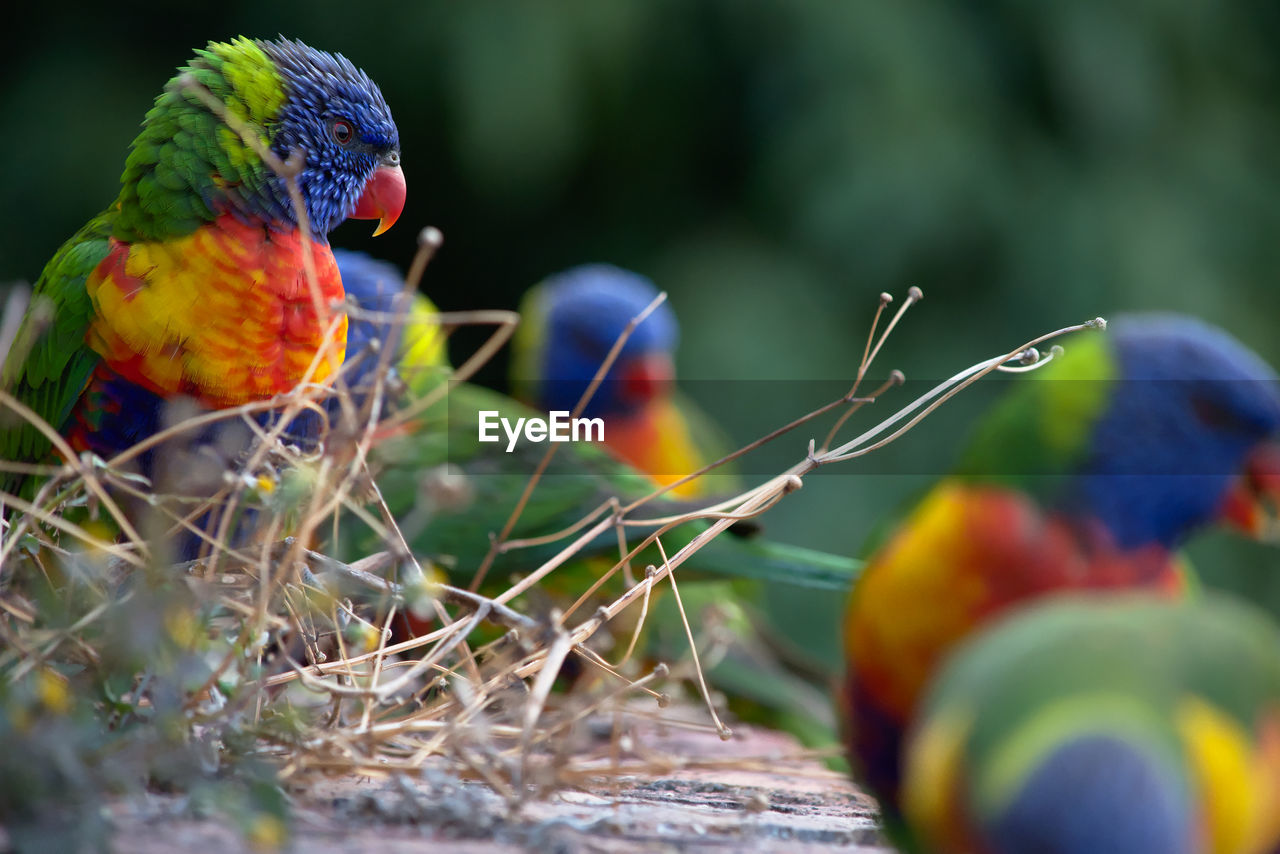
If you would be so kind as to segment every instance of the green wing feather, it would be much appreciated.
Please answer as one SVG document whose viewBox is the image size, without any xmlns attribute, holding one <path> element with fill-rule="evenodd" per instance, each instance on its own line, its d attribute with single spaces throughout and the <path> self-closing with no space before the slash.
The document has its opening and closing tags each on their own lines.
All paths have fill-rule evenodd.
<svg viewBox="0 0 1280 854">
<path fill-rule="evenodd" d="M 85 288 L 86 278 L 108 253 L 112 219 L 109 211 L 92 220 L 59 249 L 44 270 L 34 289 L 34 294 L 13 349 L 5 361 L 0 385 L 60 432 L 66 426 L 72 410 L 100 357 L 87 346 L 85 339 L 94 310 Z M 11 412 L 0 412 L 0 454 L 7 460 L 34 462 L 47 458 L 52 444 L 38 429 Z M 0 472 L 0 488 L 9 493 L 20 487 L 23 477 Z"/>
</svg>

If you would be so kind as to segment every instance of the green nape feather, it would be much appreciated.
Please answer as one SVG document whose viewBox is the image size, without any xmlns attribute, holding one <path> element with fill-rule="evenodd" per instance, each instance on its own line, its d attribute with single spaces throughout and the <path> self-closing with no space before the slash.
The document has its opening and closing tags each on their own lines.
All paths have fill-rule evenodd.
<svg viewBox="0 0 1280 854">
<path fill-rule="evenodd" d="M 1019 489 L 1038 497 L 1053 488 L 1053 476 L 1068 476 L 1087 452 L 1088 426 L 1106 409 L 1107 380 L 1115 379 L 1116 369 L 1105 335 L 1091 332 L 1070 337 L 1063 352 L 1049 364 L 1011 380 L 1012 387 L 982 416 L 970 435 L 949 477 L 971 482 L 986 482 Z M 863 556 L 876 553 L 936 484 L 930 483 L 911 492 L 875 524 L 860 548 Z"/>
<path fill-rule="evenodd" d="M 112 235 L 121 241 L 164 240 L 191 233 L 217 216 L 208 202 L 223 188 L 237 187 L 245 197 L 260 194 L 271 172 L 240 134 L 214 113 L 184 81 L 204 87 L 232 116 L 257 132 L 264 148 L 272 143 L 261 131 L 273 122 L 285 100 L 284 84 L 276 68 L 257 43 L 242 36 L 227 43 L 211 43 L 171 81 L 149 112 L 127 158 Z"/>
<path fill-rule="evenodd" d="M 1070 473 L 1088 451 L 1089 436 L 1086 428 L 1102 414 L 1118 370 L 1106 336 L 1101 334 L 1073 335 L 1064 352 L 1048 365 L 1018 379 L 1017 391 L 1006 395 L 982 420 L 967 447 L 956 472 L 958 476 L 1022 487 L 1035 480 L 1027 475 L 1058 475 Z"/>
<path fill-rule="evenodd" d="M 1251 605 L 1217 597 L 1178 603 L 1133 594 L 1124 596 L 1063 596 L 1026 609 L 959 648 L 933 685 L 909 744 L 903 804 L 913 851 L 1036 851 L 1050 840 L 1061 854 L 1271 851 L 1280 841 L 1280 755 L 1273 742 L 1280 729 L 1280 628 Z"/>
</svg>

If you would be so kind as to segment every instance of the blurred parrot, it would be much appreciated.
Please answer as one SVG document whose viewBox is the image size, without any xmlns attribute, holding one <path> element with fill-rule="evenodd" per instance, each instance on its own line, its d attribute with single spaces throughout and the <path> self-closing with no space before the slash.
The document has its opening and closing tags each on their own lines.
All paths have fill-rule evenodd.
<svg viewBox="0 0 1280 854">
<path fill-rule="evenodd" d="M 461 580 L 473 575 L 489 548 L 489 535 L 500 530 L 548 446 L 520 441 L 507 453 L 506 436 L 498 443 L 483 443 L 476 437 L 480 411 L 492 411 L 513 420 L 539 414 L 502 394 L 452 379 L 434 307 L 422 294 L 413 294 L 404 317 L 393 365 L 395 383 L 405 390 L 397 406 L 412 405 L 437 392 L 440 398 L 406 424 L 383 432 L 369 458 L 378 471 L 378 486 L 412 547 L 424 557 L 441 557 Z M 512 539 L 550 534 L 568 527 L 612 497 L 626 503 L 653 492 L 653 481 L 588 441 L 562 444 L 512 533 Z M 356 403 L 364 401 L 378 358 L 365 355 L 364 342 L 383 341 L 391 336 L 404 279 L 394 266 L 357 252 L 334 250 L 351 310 L 348 358 L 362 360 L 344 373 Z M 699 567 L 737 577 L 792 577 L 799 583 L 847 589 L 857 562 L 801 547 L 721 536 L 699 551 Z M 496 565 L 502 572 L 527 571 L 562 550 L 568 539 L 500 554 Z M 691 510 L 693 504 L 664 497 L 648 504 L 636 516 L 647 517 Z M 706 525 L 698 521 L 663 537 L 669 554 Z M 609 531 L 585 549 L 590 553 L 617 553 L 617 535 Z"/>
<path fill-rule="evenodd" d="M 1275 374 L 1258 357 L 1222 331 L 1189 318 L 1155 315 L 1119 319 L 1108 333 L 1075 339 L 1061 358 L 1020 382 L 980 426 L 956 472 L 933 487 L 901 526 L 868 561 L 849 601 L 845 624 L 846 683 L 843 695 L 854 771 L 878 799 L 888 828 L 898 819 L 901 740 L 929 678 L 955 643 L 1009 606 L 1058 590 L 1140 588 L 1178 597 L 1187 585 L 1177 551 L 1190 533 L 1223 517 L 1249 528 L 1261 518 L 1254 509 L 1275 494 L 1280 403 Z"/>
<path fill-rule="evenodd" d="M 1143 594 L 1057 595 L 1021 609 L 959 646 L 931 686 L 906 745 L 902 811 L 916 840 L 911 850 L 962 854 L 1266 854 L 1280 849 L 1280 630 L 1260 609 L 1222 596 L 1177 603 Z"/>
<path fill-rule="evenodd" d="M 411 296 L 392 363 L 395 382 L 405 393 L 389 409 L 411 405 L 435 393 L 440 397 L 406 424 L 383 432 L 370 454 L 380 490 L 415 554 L 440 560 L 457 580 L 470 580 L 489 550 L 490 536 L 500 531 L 548 446 L 520 441 L 508 453 L 505 436 L 498 444 L 478 440 L 479 412 L 491 411 L 511 420 L 538 415 L 520 403 L 485 388 L 452 380 L 434 307 L 421 295 Z M 511 539 L 539 537 L 566 529 L 612 497 L 627 503 L 653 492 L 653 481 L 589 441 L 562 444 L 512 532 Z M 343 373 L 359 405 L 367 394 L 379 359 L 363 348 L 363 342 L 388 340 L 404 283 L 396 267 L 359 253 L 335 250 L 351 312 L 349 359 L 362 360 Z M 851 560 L 799 547 L 729 536 L 715 538 L 696 555 L 698 570 L 738 578 L 790 579 L 796 583 L 836 589 L 848 588 L 857 564 Z M 572 538 L 499 554 L 492 577 L 507 585 L 510 573 L 530 571 L 570 544 Z M 338 551 L 365 555 L 377 547 L 353 520 L 339 531 L 346 542 Z M 693 510 L 693 505 L 663 496 L 636 513 L 639 519 Z M 664 535 L 668 556 L 707 525 L 698 521 Z M 618 555 L 618 538 L 612 529 L 590 543 L 582 554 Z"/>
<path fill-rule="evenodd" d="M 340 311 L 329 317 L 330 304 L 344 296 L 326 235 L 347 217 L 379 219 L 378 234 L 394 224 L 406 199 L 398 132 L 378 86 L 341 55 L 325 53 L 294 41 L 241 39 L 209 43 L 171 80 L 148 113 L 127 157 L 118 198 L 59 249 L 36 282 L 34 297 L 0 377 L 0 386 L 54 427 L 75 450 L 108 458 L 162 428 L 166 404 L 183 395 L 210 409 L 232 407 L 293 390 L 316 361 L 312 381 L 325 381 L 342 360 L 347 322 Z M 37 428 L 11 412 L 0 412 L 0 456 L 28 463 L 50 461 L 53 445 Z M 301 226 L 286 185 L 246 136 L 285 160 L 295 153 L 302 158 L 296 179 L 308 226 Z M 0 490 L 33 492 L 21 475 L 0 472 Z M 329 359 L 316 358 L 329 327 L 336 342 Z M 304 260 L 309 253 L 320 291 L 313 295 Z"/>
<path fill-rule="evenodd" d="M 626 325 L 660 294 L 652 282 L 643 276 L 608 264 L 587 264 L 551 276 L 528 292 L 520 305 L 521 323 L 513 340 L 512 391 L 521 402 L 540 411 L 572 411 Z M 674 385 L 674 356 L 679 326 L 669 303 L 663 301 L 631 334 L 611 369 L 583 411 L 583 417 L 604 419 L 604 443 L 616 456 L 664 486 L 727 454 L 731 445 L 707 417 L 680 396 Z M 673 489 L 677 496 L 695 497 L 730 489 L 721 470 Z"/>
<path fill-rule="evenodd" d="M 404 282 L 396 267 L 361 254 L 335 250 L 349 304 L 348 361 L 342 377 L 352 390 L 351 403 L 361 407 L 371 393 L 381 347 L 367 347 L 368 342 L 393 342 L 395 356 L 386 387 L 395 391 L 382 414 L 392 416 L 436 393 L 441 396 L 406 425 L 383 427 L 368 455 L 381 493 L 415 556 L 444 568 L 453 584 L 469 585 L 489 550 L 491 536 L 501 530 L 547 446 L 521 442 L 508 454 L 503 446 L 478 442 L 477 424 L 480 411 L 495 411 L 508 418 L 531 417 L 537 413 L 495 392 L 451 379 L 434 307 L 421 295 L 402 297 Z M 802 733 L 831 730 L 829 710 L 821 693 L 782 669 L 761 639 L 748 611 L 755 580 L 780 581 L 827 590 L 847 591 L 858 566 L 852 559 L 729 533 L 713 539 L 678 570 L 683 600 L 692 617 L 715 610 L 720 658 L 707 677 L 731 698 L 735 712 Z M 612 497 L 628 502 L 652 493 L 654 482 L 591 442 L 562 444 L 512 532 L 512 538 L 535 538 L 563 531 Z M 611 529 L 595 539 L 534 588 L 520 605 L 526 612 L 569 607 L 618 559 L 619 541 Z M 687 653 L 688 644 L 670 596 L 655 597 L 649 608 L 641 655 L 649 660 L 669 660 Z M 568 546 L 578 535 L 499 554 L 479 590 L 495 596 Z M 328 552 L 352 561 L 387 547 L 359 520 L 348 514 Z M 432 611 L 415 617 L 414 595 L 391 626 L 397 639 L 435 629 Z M 627 643 L 641 612 L 635 605 L 616 617 L 592 642 Z M 685 500 L 662 496 L 639 510 L 642 519 L 695 509 Z M 662 535 L 669 556 L 708 525 L 698 520 Z M 594 608 L 623 590 L 616 578 L 566 621 L 571 625 L 590 617 Z M 651 546 L 633 563 L 637 571 L 661 557 Z M 626 529 L 631 546 L 648 529 Z M 571 677 L 580 669 L 572 657 L 562 673 Z M 396 343 L 391 317 L 404 317 Z"/>
</svg>

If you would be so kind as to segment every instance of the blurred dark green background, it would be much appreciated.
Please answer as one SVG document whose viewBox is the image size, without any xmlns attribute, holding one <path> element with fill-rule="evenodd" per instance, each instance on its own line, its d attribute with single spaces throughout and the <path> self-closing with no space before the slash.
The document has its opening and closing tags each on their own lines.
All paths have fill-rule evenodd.
<svg viewBox="0 0 1280 854">
<path fill-rule="evenodd" d="M 1279 363 L 1277 264 L 1280 260 L 1280 4 L 1183 0 L 952 3 L 705 0 L 568 0 L 434 3 L 225 2 L 198 7 L 123 2 L 86 9 L 31 3 L 8 13 L 10 38 L 0 61 L 0 125 L 6 128 L 0 187 L 7 213 L 0 234 L 0 281 L 32 280 L 59 243 L 113 198 L 125 151 L 144 112 L 175 68 L 208 39 L 282 33 L 348 56 L 380 84 L 400 125 L 410 196 L 399 227 L 373 243 L 366 223 L 349 223 L 333 234 L 334 244 L 362 247 L 407 266 L 418 227 L 435 224 L 447 239 L 423 286 L 444 309 L 514 307 L 523 288 L 548 273 L 581 261 L 608 260 L 647 274 L 668 290 L 685 328 L 679 367 L 686 378 L 725 381 L 708 402 L 737 439 L 746 441 L 819 402 L 800 386 L 729 381 L 842 378 L 853 373 L 877 294 L 919 285 L 927 296 L 883 352 L 880 374 L 898 366 L 914 379 L 939 378 L 1046 329 L 1129 309 L 1179 309 L 1221 324 Z M 842 552 L 855 551 L 871 526 L 928 476 L 861 473 L 856 461 L 812 482 L 766 517 L 773 536 Z M 978 404 L 969 403 L 920 428 L 877 461 L 876 472 L 943 470 Z M 1226 545 L 1220 536 L 1196 549 L 1199 565 L 1215 578 L 1230 564 L 1255 595 L 1280 600 L 1271 551 Z M 794 437 L 751 469 L 780 467 L 802 455 L 807 434 Z M 779 594 L 778 608 L 839 608 L 829 596 L 817 605 Z M 831 640 L 830 626 L 818 618 L 798 621 Z"/>
</svg>

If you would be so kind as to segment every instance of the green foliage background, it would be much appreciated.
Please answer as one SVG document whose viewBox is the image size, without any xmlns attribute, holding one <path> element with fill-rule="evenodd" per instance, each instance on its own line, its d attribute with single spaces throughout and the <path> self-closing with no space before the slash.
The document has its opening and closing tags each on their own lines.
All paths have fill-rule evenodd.
<svg viewBox="0 0 1280 854">
<path fill-rule="evenodd" d="M 608 260 L 650 275 L 667 290 L 683 322 L 682 375 L 705 382 L 708 407 L 743 442 L 819 402 L 808 385 L 744 381 L 837 379 L 853 373 L 877 293 L 921 286 L 927 297 L 884 352 L 881 373 L 898 366 L 914 379 L 936 379 L 1043 330 L 1128 309 L 1168 309 L 1193 313 L 1226 327 L 1278 364 L 1280 225 L 1280 6 L 1259 0 L 1077 0 L 1071 3 L 769 0 L 479 0 L 365 4 L 285 1 L 178 8 L 158 3 L 26 4 L 8 13 L 10 38 L 0 61 L 0 124 L 7 130 L 0 168 L 0 281 L 33 280 L 58 244 L 113 197 L 125 152 L 141 117 L 173 69 L 209 38 L 285 34 L 347 55 L 381 84 L 401 128 L 410 196 L 400 227 L 371 243 L 364 223 L 347 223 L 332 238 L 407 265 L 419 226 L 438 225 L 447 240 L 423 287 L 445 309 L 515 306 L 521 290 L 550 272 L 582 261 Z M 958 437 L 980 406 L 970 403 L 912 434 L 864 475 L 857 462 L 813 482 L 766 517 L 772 536 L 843 552 L 855 551 L 877 521 L 952 459 Z M 1233 565 L 1255 596 L 1280 599 L 1270 550 L 1231 547 L 1220 537 L 1196 550 L 1199 566 L 1215 579 Z M 748 468 L 763 473 L 803 454 L 805 435 Z M 779 610 L 824 608 L 832 620 L 839 606 L 779 594 Z M 801 625 L 831 641 L 830 623 L 800 618 Z"/>
</svg>

